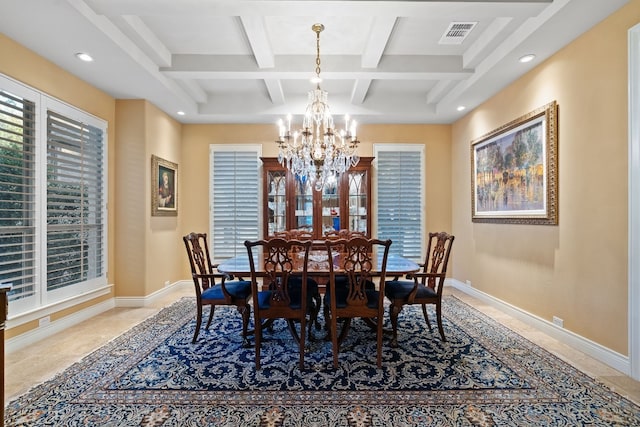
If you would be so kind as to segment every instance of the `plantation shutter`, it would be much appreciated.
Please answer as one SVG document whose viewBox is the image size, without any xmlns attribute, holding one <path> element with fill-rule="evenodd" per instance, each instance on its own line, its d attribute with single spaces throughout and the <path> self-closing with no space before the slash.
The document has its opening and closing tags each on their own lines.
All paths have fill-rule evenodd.
<svg viewBox="0 0 640 427">
<path fill-rule="evenodd" d="M 103 181 L 104 162 L 103 153 L 103 130 L 69 118 L 48 110 L 47 115 L 47 285 L 48 291 L 100 277 L 104 274 L 104 265 L 103 242 L 105 238 L 103 227 L 105 219 L 102 207 L 106 196 Z"/>
<path fill-rule="evenodd" d="M 255 149 L 238 151 L 228 146 L 212 146 L 211 157 L 211 199 L 212 203 L 211 228 L 209 243 L 212 248 L 212 257 L 217 262 L 247 253 L 244 240 L 257 240 L 259 234 L 259 200 L 258 196 L 259 178 L 258 174 L 259 166 L 259 150 Z"/>
<path fill-rule="evenodd" d="M 35 296 L 36 252 L 36 211 L 35 200 L 36 190 L 35 167 L 35 103 L 4 91 L 0 91 L 0 284 L 11 284 L 12 288 L 9 294 L 9 301 Z"/>
<path fill-rule="evenodd" d="M 377 226 L 379 239 L 392 239 L 390 252 L 417 261 L 421 261 L 423 256 L 422 250 L 423 232 L 422 206 L 423 158 L 419 147 L 394 146 L 391 150 L 379 147 L 376 153 L 377 165 L 377 193 L 378 197 Z"/>
</svg>

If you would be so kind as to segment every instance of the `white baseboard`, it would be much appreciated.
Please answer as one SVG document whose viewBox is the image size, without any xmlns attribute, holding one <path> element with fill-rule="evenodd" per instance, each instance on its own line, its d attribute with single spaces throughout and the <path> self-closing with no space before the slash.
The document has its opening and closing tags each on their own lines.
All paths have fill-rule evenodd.
<svg viewBox="0 0 640 427">
<path fill-rule="evenodd" d="M 623 355 L 572 332 L 555 325 L 551 322 L 527 312 L 517 307 L 500 300 L 490 295 L 480 291 L 462 282 L 454 279 L 447 279 L 447 285 L 451 286 L 458 290 L 476 298 L 504 312 L 558 340 L 619 371 L 626 375 L 630 375 L 631 370 L 629 357 Z"/>
<path fill-rule="evenodd" d="M 141 297 L 115 297 L 115 307 L 146 307 L 152 305 L 157 300 L 165 296 L 169 293 L 185 286 L 193 286 L 193 282 L 189 280 L 181 280 L 163 288 L 149 295 Z"/>
<path fill-rule="evenodd" d="M 114 299 L 112 298 L 61 318 L 12 338 L 5 340 L 5 351 L 8 355 L 13 352 L 35 343 L 54 334 L 62 331 L 81 322 L 89 319 L 99 314 L 115 307 Z"/>
<path fill-rule="evenodd" d="M 151 305 L 155 300 L 165 296 L 166 294 L 183 286 L 193 286 L 193 282 L 184 279 L 144 297 L 119 297 L 111 298 L 98 304 L 92 306 L 51 322 L 47 324 L 9 339 L 5 340 L 5 352 L 9 354 L 57 333 L 61 332 L 70 327 L 116 307 L 145 307 Z"/>
</svg>

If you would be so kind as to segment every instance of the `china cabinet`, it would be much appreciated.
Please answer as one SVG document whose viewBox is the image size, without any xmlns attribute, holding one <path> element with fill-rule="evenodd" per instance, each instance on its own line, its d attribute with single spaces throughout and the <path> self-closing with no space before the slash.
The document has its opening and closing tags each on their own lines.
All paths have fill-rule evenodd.
<svg viewBox="0 0 640 427">
<path fill-rule="evenodd" d="M 362 231 L 369 235 L 371 227 L 370 207 L 371 169 L 372 156 L 361 158 L 358 164 L 341 175 L 336 181 L 325 186 L 322 191 L 314 190 L 312 181 L 304 181 L 279 164 L 276 158 L 263 158 L 263 183 L 264 187 L 263 202 L 263 214 L 264 236 L 272 235 L 276 232 L 293 229 L 307 229 L 312 231 L 315 239 L 321 239 L 326 231 L 344 229 Z"/>
</svg>

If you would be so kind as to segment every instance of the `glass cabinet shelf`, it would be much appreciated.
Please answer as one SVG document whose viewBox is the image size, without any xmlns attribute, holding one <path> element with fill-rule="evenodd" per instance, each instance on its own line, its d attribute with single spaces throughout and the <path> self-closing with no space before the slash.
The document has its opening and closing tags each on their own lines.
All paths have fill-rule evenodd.
<svg viewBox="0 0 640 427">
<path fill-rule="evenodd" d="M 313 232 L 314 238 L 321 239 L 327 231 L 343 229 L 358 230 L 370 235 L 370 186 L 372 157 L 361 157 L 359 164 L 342 174 L 336 181 L 325 186 L 322 191 L 315 191 L 312 182 L 295 177 L 291 172 L 278 163 L 277 158 L 264 158 L 263 160 L 264 208 L 263 216 L 264 228 L 264 238 L 277 232 L 292 229 L 305 229 Z"/>
</svg>

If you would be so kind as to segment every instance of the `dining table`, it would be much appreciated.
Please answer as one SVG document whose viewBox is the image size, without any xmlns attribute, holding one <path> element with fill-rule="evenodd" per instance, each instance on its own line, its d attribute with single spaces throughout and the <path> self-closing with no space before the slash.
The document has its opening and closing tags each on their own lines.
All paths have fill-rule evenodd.
<svg viewBox="0 0 640 427">
<path fill-rule="evenodd" d="M 327 282 L 330 271 L 329 266 L 329 256 L 327 250 L 323 248 L 318 248 L 319 244 L 314 243 L 314 245 L 310 251 L 308 261 L 307 274 L 314 277 L 321 285 Z M 220 272 L 241 278 L 245 278 L 251 276 L 248 254 L 244 253 L 220 262 L 217 268 Z M 419 271 L 420 267 L 417 263 L 409 259 L 396 254 L 390 253 L 387 258 L 386 273 L 386 277 L 395 277 Z M 257 275 L 264 275 L 264 259 L 262 253 L 259 252 L 254 254 L 254 263 Z M 374 258 L 375 262 L 372 271 L 373 276 L 379 275 L 382 261 L 382 254 L 377 254 Z M 340 272 L 341 259 L 344 254 L 334 252 L 331 257 L 336 272 Z M 296 268 L 301 269 L 301 261 Z M 302 253 L 300 255 L 297 259 L 302 259 Z"/>
</svg>

